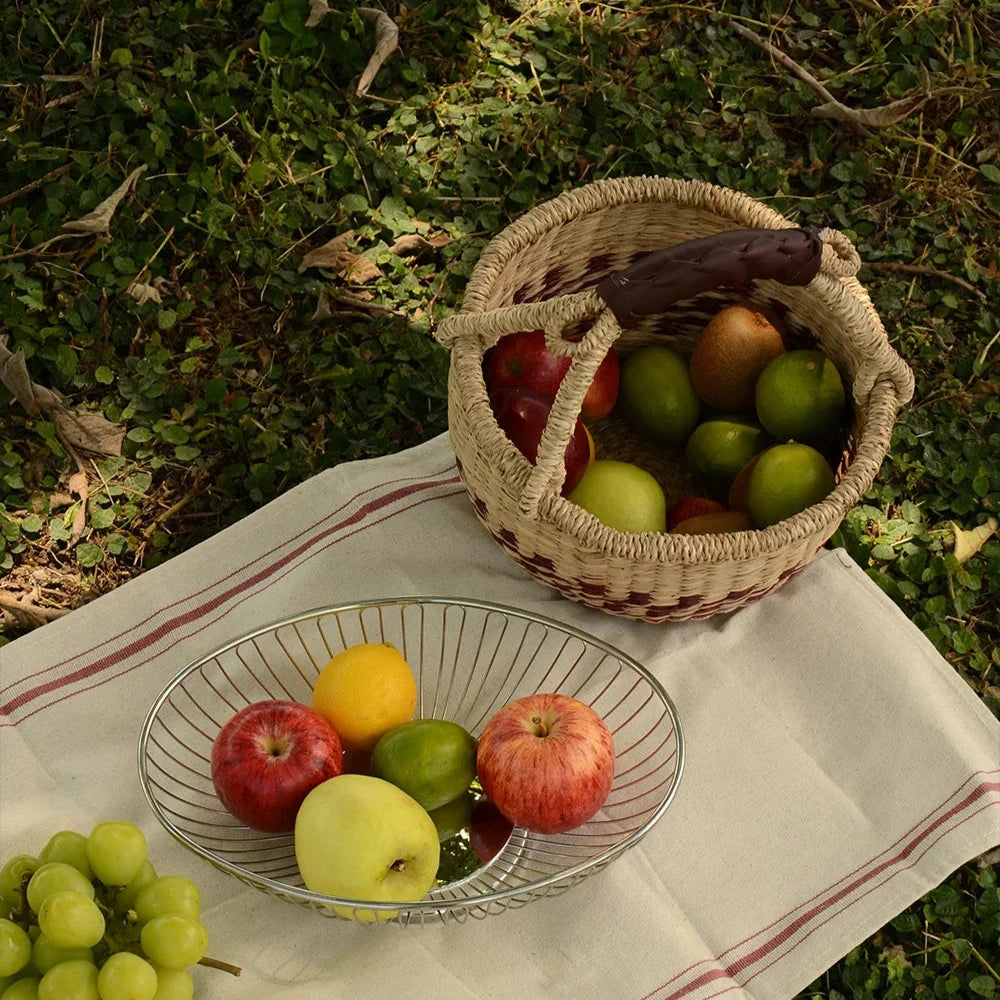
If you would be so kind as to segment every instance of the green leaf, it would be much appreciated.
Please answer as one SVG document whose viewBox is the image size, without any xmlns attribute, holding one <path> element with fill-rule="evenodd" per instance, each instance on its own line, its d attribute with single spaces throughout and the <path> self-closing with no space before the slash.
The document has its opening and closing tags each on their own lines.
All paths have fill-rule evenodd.
<svg viewBox="0 0 1000 1000">
<path fill-rule="evenodd" d="M 994 164 L 988 163 L 980 165 L 980 170 L 984 177 L 993 183 L 1000 184 L 1000 167 Z"/>
<path fill-rule="evenodd" d="M 985 997 L 992 997 L 996 989 L 996 982 L 991 976 L 985 975 L 981 975 L 975 977 L 968 982 L 968 987 L 972 992 Z"/>
<path fill-rule="evenodd" d="M 92 568 L 103 560 L 104 556 L 103 550 L 96 545 L 89 543 L 79 543 L 75 549 L 75 553 L 78 564 L 84 568 Z"/>
<path fill-rule="evenodd" d="M 109 385 L 113 383 L 115 378 L 114 372 L 108 366 L 99 366 L 95 371 L 95 380 L 100 383 Z"/>
</svg>

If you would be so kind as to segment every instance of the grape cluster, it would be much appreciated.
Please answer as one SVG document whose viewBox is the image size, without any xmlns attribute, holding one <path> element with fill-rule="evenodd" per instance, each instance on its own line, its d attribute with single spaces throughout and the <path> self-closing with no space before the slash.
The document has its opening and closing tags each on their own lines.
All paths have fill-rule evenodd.
<svg viewBox="0 0 1000 1000">
<path fill-rule="evenodd" d="M 98 823 L 87 835 L 66 829 L 53 834 L 37 856 L 19 853 L 7 859 L 0 869 L 0 1000 L 191 1000 L 195 985 L 188 969 L 197 964 L 210 964 L 238 974 L 238 969 L 205 957 L 209 937 L 200 919 L 201 895 L 195 883 L 182 875 L 157 875 L 147 856 L 147 842 L 141 829 L 131 822 L 110 820 Z"/>
</svg>

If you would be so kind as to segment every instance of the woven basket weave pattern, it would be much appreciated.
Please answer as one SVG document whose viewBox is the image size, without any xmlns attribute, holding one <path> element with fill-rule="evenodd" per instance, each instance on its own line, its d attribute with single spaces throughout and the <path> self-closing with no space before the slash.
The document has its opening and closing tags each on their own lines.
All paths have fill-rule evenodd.
<svg viewBox="0 0 1000 1000">
<path fill-rule="evenodd" d="M 912 374 L 893 349 L 865 291 L 853 275 L 860 261 L 841 234 L 832 234 L 823 249 L 823 269 L 808 286 L 794 287 L 763 279 L 744 287 L 723 287 L 676 304 L 624 331 L 592 289 L 601 279 L 623 271 L 650 252 L 708 235 L 744 228 L 790 228 L 792 223 L 744 195 L 705 184 L 648 178 L 626 178 L 587 185 L 535 208 L 498 235 L 482 255 L 467 289 L 461 312 L 442 323 L 438 336 L 450 349 L 449 430 L 461 475 L 479 518 L 508 555 L 540 580 L 570 598 L 611 613 L 658 622 L 704 617 L 737 609 L 780 586 L 807 565 L 873 481 L 886 454 L 896 413 L 912 394 Z M 837 486 L 826 499 L 791 518 L 763 530 L 699 536 L 618 532 L 560 496 L 561 458 L 593 372 L 611 343 L 623 358 L 646 342 L 664 343 L 687 356 L 706 321 L 726 303 L 750 300 L 781 317 L 796 346 L 820 346 L 839 368 L 852 401 L 850 428 L 837 471 Z M 576 355 L 556 401 L 533 468 L 496 425 L 483 380 L 482 356 L 505 332 L 544 327 L 555 350 Z M 651 469 L 672 503 L 692 488 L 679 451 L 649 448 L 613 415 L 591 427 L 602 457 L 633 459 Z M 583 342 L 569 347 L 556 339 L 565 332 L 587 332 Z"/>
</svg>

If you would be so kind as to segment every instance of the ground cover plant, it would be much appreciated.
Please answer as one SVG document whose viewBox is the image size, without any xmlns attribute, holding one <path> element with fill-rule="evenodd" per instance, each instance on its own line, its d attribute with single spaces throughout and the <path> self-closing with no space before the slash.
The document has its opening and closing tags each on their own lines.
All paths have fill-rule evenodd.
<svg viewBox="0 0 1000 1000">
<path fill-rule="evenodd" d="M 680 3 L 434 0 L 375 9 L 306 0 L 11 1 L 0 10 L 0 165 L 0 645 L 192 546 L 326 466 L 403 449 L 445 430 L 447 355 L 432 339 L 436 323 L 457 307 L 472 265 L 489 238 L 519 213 L 562 190 L 605 176 L 649 174 L 711 181 L 758 197 L 802 225 L 834 225 L 852 237 L 865 263 L 861 275 L 896 347 L 917 373 L 915 400 L 900 415 L 887 459 L 873 488 L 834 536 L 923 631 L 991 710 L 1000 714 L 1000 546 L 995 531 L 1000 491 L 1000 313 L 1000 21 L 990 0 L 836 0 Z M 990 996 L 1000 988 L 996 866 L 971 864 L 848 956 L 807 994 L 835 997 Z M 394 25 L 399 44 L 368 82 L 362 79 L 380 34 Z"/>
</svg>

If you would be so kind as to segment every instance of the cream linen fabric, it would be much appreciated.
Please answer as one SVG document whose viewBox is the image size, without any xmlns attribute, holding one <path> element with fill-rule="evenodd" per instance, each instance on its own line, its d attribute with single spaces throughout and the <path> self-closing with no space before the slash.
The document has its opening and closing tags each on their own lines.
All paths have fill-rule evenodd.
<svg viewBox="0 0 1000 1000">
<path fill-rule="evenodd" d="M 927 641 L 842 551 L 826 551 L 782 590 L 728 617 L 659 626 L 613 618 L 567 601 L 529 577 L 505 556 L 474 519 L 445 436 L 395 456 L 337 467 L 316 477 L 193 550 L 0 650 L 0 840 L 3 855 L 38 849 L 56 828 L 86 829 L 102 818 L 127 818 L 144 826 L 157 870 L 192 875 L 202 887 L 211 954 L 243 966 L 241 978 L 197 968 L 197 997 L 300 1000 L 353 998 L 703 1000 L 718 996 L 785 1000 L 968 859 L 1000 842 L 1000 727 Z M 588 629 L 646 664 L 672 693 L 685 731 L 687 760 L 678 794 L 663 818 L 640 845 L 570 891 L 491 918 L 443 927 L 361 927 L 322 916 L 242 886 L 186 851 L 157 826 L 141 794 L 136 765 L 137 736 L 148 706 L 173 675 L 205 651 L 264 622 L 319 606 L 368 598 L 414 595 L 465 596 L 518 606 Z"/>
</svg>

